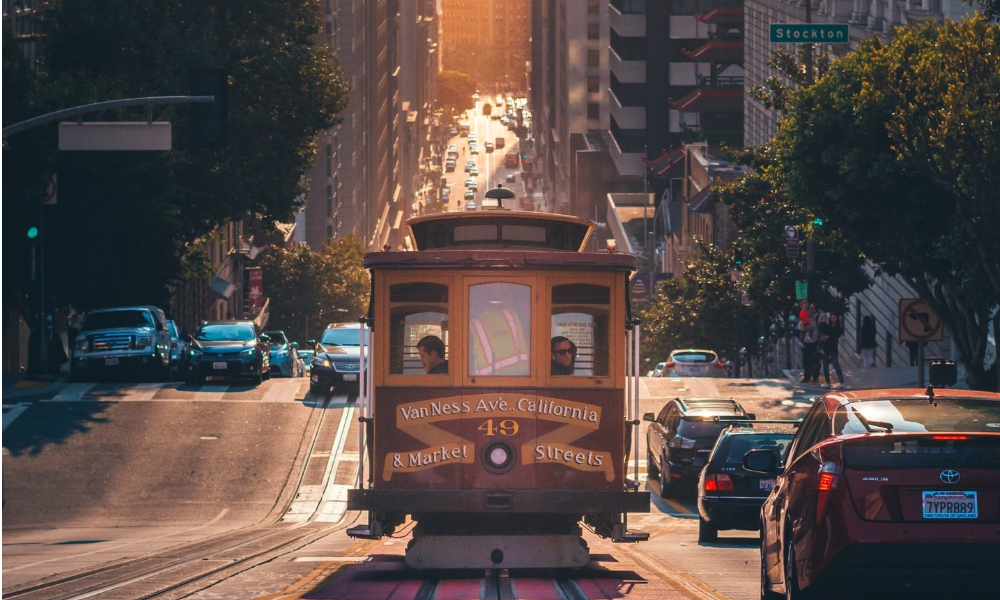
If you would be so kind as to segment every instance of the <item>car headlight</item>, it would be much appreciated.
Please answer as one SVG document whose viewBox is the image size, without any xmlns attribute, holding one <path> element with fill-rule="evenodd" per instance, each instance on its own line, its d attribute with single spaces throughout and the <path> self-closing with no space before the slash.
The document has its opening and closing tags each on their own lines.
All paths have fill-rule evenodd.
<svg viewBox="0 0 1000 600">
<path fill-rule="evenodd" d="M 195 359 L 202 357 L 203 353 L 200 349 L 191 348 L 188 353 L 190 358 L 197 358 Z"/>
<path fill-rule="evenodd" d="M 134 347 L 136 349 L 143 349 L 147 347 L 152 345 L 153 341 L 152 336 L 138 336 L 135 338 Z"/>
<path fill-rule="evenodd" d="M 316 366 L 324 367 L 328 368 L 332 366 L 332 362 L 328 359 L 323 359 L 317 358 L 313 360 L 313 365 Z"/>
<path fill-rule="evenodd" d="M 88 347 L 88 343 L 86 337 L 81 336 L 74 341 L 74 350 L 81 353 L 86 352 Z"/>
<path fill-rule="evenodd" d="M 255 355 L 256 349 L 254 348 L 247 348 L 249 349 L 242 350 L 240 354 L 245 357 L 251 357 Z"/>
</svg>

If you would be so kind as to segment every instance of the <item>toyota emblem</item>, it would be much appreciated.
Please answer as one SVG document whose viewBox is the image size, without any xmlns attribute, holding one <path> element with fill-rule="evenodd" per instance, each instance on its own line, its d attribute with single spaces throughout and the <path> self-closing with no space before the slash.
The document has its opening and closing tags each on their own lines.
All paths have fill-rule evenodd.
<svg viewBox="0 0 1000 600">
<path fill-rule="evenodd" d="M 959 472 L 955 470 L 951 469 L 947 469 L 940 473 L 939 477 L 944 483 L 951 484 L 955 484 L 960 480 L 961 476 Z"/>
</svg>

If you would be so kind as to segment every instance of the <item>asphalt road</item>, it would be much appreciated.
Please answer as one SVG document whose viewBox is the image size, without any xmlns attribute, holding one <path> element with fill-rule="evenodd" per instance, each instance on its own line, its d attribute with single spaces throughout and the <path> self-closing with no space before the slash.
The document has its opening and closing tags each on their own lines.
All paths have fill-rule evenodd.
<svg viewBox="0 0 1000 600">
<path fill-rule="evenodd" d="M 325 410 L 335 424 L 348 411 L 345 397 L 315 398 L 309 395 L 305 379 L 272 380 L 259 387 L 187 386 L 180 384 L 74 384 L 5 414 L 3 438 L 3 581 L 5 597 L 9 588 L 125 558 L 140 556 L 215 534 L 277 519 L 286 502 L 318 492 L 309 477 L 308 455 L 320 457 L 319 469 L 334 470 L 329 479 L 349 480 L 357 469 L 357 462 L 326 463 L 331 454 L 358 455 L 350 432 L 357 419 L 344 416 L 342 425 L 319 435 L 316 415 Z M 683 588 L 686 584 L 715 591 L 699 597 L 757 598 L 757 550 L 755 532 L 721 532 L 719 543 L 699 545 L 695 499 L 661 500 L 655 483 L 646 484 L 643 463 L 641 478 L 653 497 L 650 515 L 635 516 L 629 526 L 650 532 L 651 540 L 638 546 Z M 639 412 L 657 412 L 670 397 L 718 396 L 735 398 L 761 418 L 799 417 L 813 398 L 786 380 L 674 379 L 641 379 Z M 357 544 L 340 527 L 280 560 L 272 561 L 190 597 L 209 598 L 261 596 L 280 592 L 308 575 L 319 559 L 339 556 Z M 645 458 L 645 435 L 640 435 L 639 456 Z M 348 523 L 358 517 L 347 513 Z"/>
</svg>

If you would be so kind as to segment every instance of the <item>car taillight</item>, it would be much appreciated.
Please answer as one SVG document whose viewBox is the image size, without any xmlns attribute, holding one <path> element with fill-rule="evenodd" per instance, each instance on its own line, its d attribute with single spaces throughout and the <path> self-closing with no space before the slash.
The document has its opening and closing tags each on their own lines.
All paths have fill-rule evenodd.
<svg viewBox="0 0 1000 600">
<path fill-rule="evenodd" d="M 931 440 L 952 441 L 958 441 L 967 440 L 969 436 L 963 435 L 933 435 Z"/>
<path fill-rule="evenodd" d="M 717 360 L 716 362 L 715 360 L 715 366 L 718 368 L 724 368 L 724 365 L 721 360 Z"/>
<path fill-rule="evenodd" d="M 824 517 L 829 503 L 829 496 L 836 488 L 840 481 L 842 470 L 839 463 L 832 461 L 827 461 L 822 464 L 817 481 L 817 497 L 816 524 L 820 523 Z"/>
<path fill-rule="evenodd" d="M 675 437 L 671 439 L 669 443 L 669 447 L 674 448 L 689 449 L 694 447 L 696 443 L 696 440 L 690 439 L 679 435 L 675 435 Z"/>
<path fill-rule="evenodd" d="M 672 368 L 676 365 L 675 364 L 673 361 L 667 361 L 664 366 L 665 369 Z"/>
<path fill-rule="evenodd" d="M 733 483 L 729 475 L 723 474 L 710 474 L 705 476 L 704 487 L 704 491 L 708 492 L 725 491 L 732 491 L 734 488 Z"/>
</svg>

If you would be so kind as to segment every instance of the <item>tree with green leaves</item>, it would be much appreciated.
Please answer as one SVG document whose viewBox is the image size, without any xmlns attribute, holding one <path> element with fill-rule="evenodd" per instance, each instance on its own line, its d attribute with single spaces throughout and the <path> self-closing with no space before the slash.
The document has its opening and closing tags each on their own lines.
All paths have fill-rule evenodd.
<svg viewBox="0 0 1000 600">
<path fill-rule="evenodd" d="M 757 349 L 757 341 L 761 333 L 761 319 L 757 308 L 743 304 L 741 286 L 732 276 L 732 266 L 730 254 L 716 247 L 702 246 L 700 255 L 691 259 L 682 276 L 667 280 L 660 285 L 649 306 L 640 313 L 644 325 L 641 339 L 642 355 L 650 357 L 666 357 L 670 351 L 680 348 L 705 348 L 714 350 L 737 363 L 740 349 L 745 347 L 753 355 Z"/>
<path fill-rule="evenodd" d="M 1000 331 L 1000 146 L 1000 27 L 980 17 L 901 28 L 887 45 L 874 38 L 833 65 L 828 75 L 809 88 L 794 91 L 789 98 L 789 110 L 775 139 L 776 159 L 782 170 L 786 193 L 806 211 L 826 215 L 828 225 L 885 273 L 901 276 L 935 310 L 951 334 L 971 388 L 997 389 L 997 365 L 985 366 L 990 321 Z"/>
<path fill-rule="evenodd" d="M 369 288 L 368 274 L 363 267 L 364 247 L 363 241 L 354 235 L 333 240 L 317 253 L 304 244 L 294 248 L 273 248 L 263 255 L 261 263 L 265 291 L 270 300 L 269 328 L 282 328 L 290 338 L 303 344 L 308 340 L 317 338 L 328 323 L 354 321 L 366 313 Z"/>
<path fill-rule="evenodd" d="M 3 157 L 6 173 L 17 172 L 17 178 L 4 178 L 5 217 L 4 234 L 11 243 L 7 257 L 29 255 L 24 236 L 7 228 L 39 214 L 39 194 L 52 172 L 59 175 L 58 205 L 44 210 L 47 303 L 71 303 L 80 309 L 136 302 L 167 305 L 171 284 L 205 275 L 206 261 L 192 245 L 228 221 L 250 218 L 262 224 L 263 234 L 276 223 L 290 221 L 301 206 L 317 133 L 336 125 L 348 99 L 348 88 L 322 36 L 322 4 L 319 0 L 285 3 L 262 0 L 157 0 L 137 0 L 116 5 L 114 11 L 96 0 L 59 0 L 45 3 L 39 22 L 38 50 L 43 74 L 25 73 L 22 53 L 4 51 L 4 124 L 70 107 L 115 99 L 189 94 L 192 69 L 203 67 L 222 68 L 228 76 L 228 146 L 214 149 L 192 149 L 187 106 L 154 107 L 153 118 L 173 123 L 174 150 L 163 152 L 55 152 L 57 137 L 54 123 L 6 138 Z M 145 110 L 123 109 L 96 114 L 87 119 L 110 121 L 145 121 Z M 25 269 L 4 269 L 4 285 L 31 290 Z M 22 86 L 7 87 L 15 76 Z"/>
<path fill-rule="evenodd" d="M 437 94 L 436 103 L 438 107 L 450 114 L 454 115 L 475 107 L 475 102 L 472 97 L 477 89 L 477 83 L 468 74 L 450 70 L 444 70 L 437 76 Z"/>
</svg>

